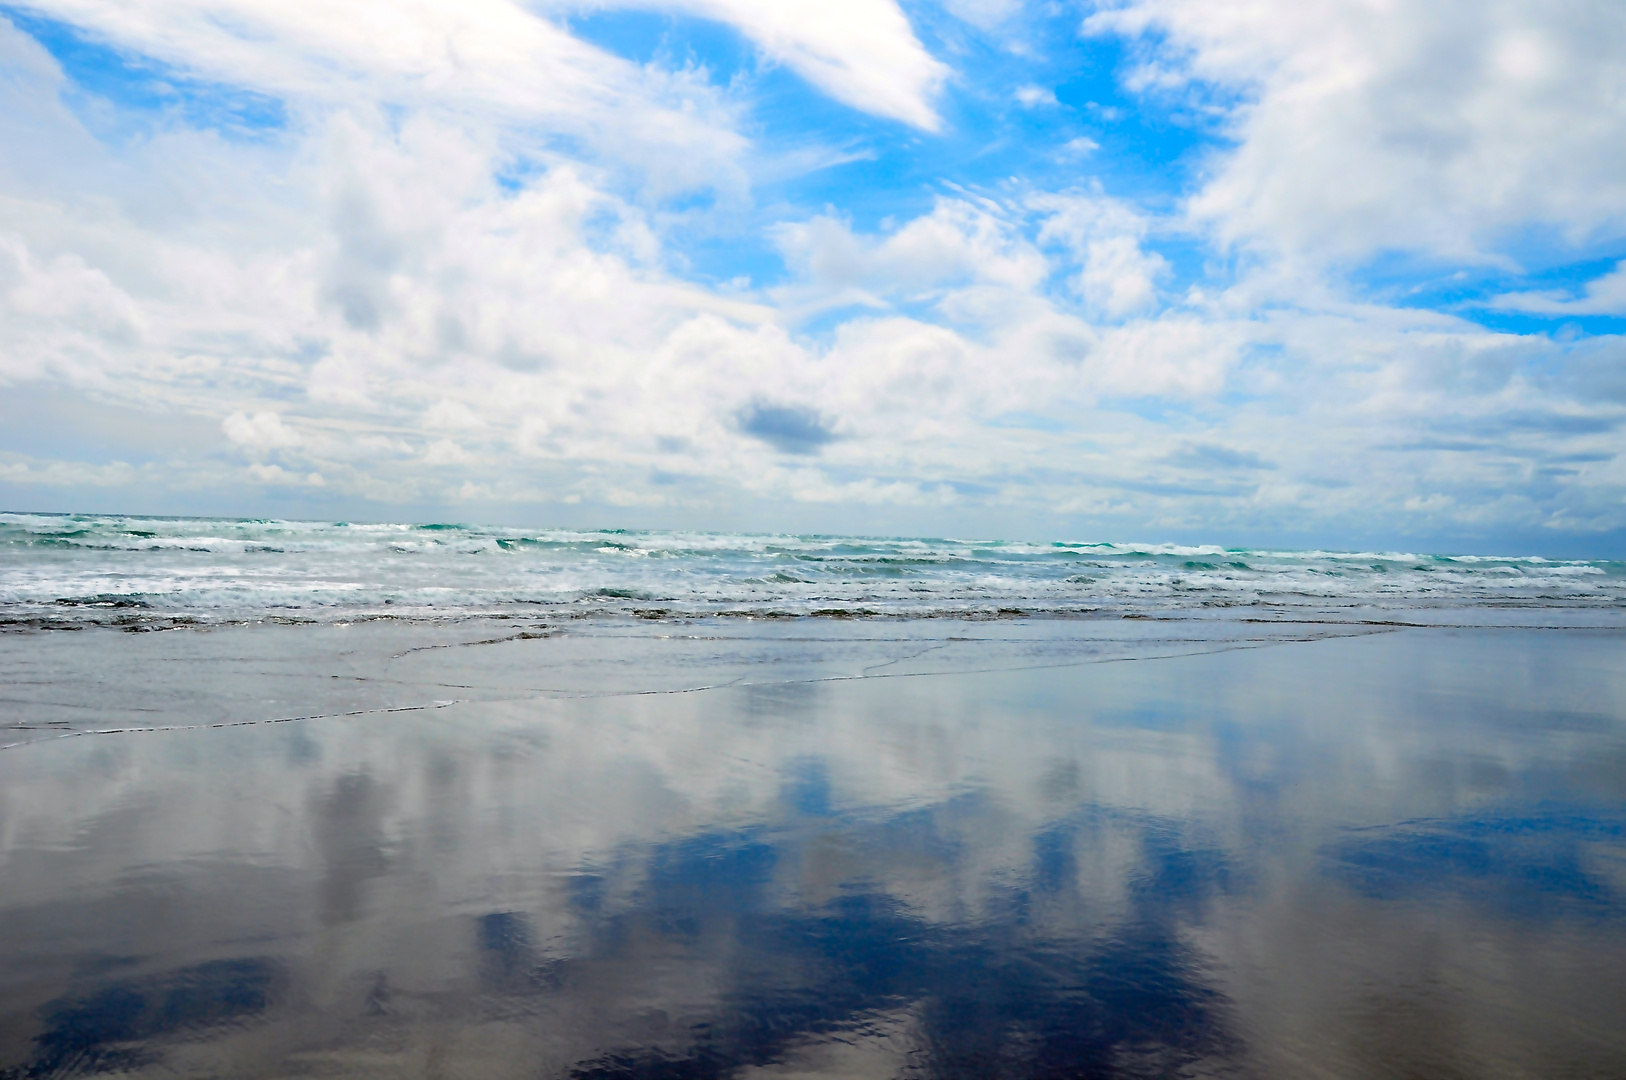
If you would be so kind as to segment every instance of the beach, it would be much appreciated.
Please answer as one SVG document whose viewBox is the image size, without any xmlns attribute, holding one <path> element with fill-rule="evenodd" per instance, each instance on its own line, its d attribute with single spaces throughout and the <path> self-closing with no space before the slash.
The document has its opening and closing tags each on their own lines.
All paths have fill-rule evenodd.
<svg viewBox="0 0 1626 1080">
<path fill-rule="evenodd" d="M 0 758 L 4 847 L 0 1058 L 10 1074 L 686 1076 L 1613 1075 L 1626 1065 L 1626 707 L 1626 657 L 1618 629 L 1410 629 L 1096 660 L 989 641 L 983 671 L 844 671 L 898 645 L 841 637 L 829 651 L 741 634 L 709 673 L 690 650 L 616 686 L 513 694 L 511 675 L 546 667 L 561 638 L 424 648 L 395 663 L 396 682 L 447 696 L 419 702 L 346 688 L 212 713 L 200 658 L 153 665 L 141 699 L 165 719 L 23 733 Z M 48 669 L 54 642 L 108 650 L 192 636 L 94 631 L 29 638 Z M 247 664 L 283 627 L 213 631 L 217 667 Z M 299 657 L 309 684 L 348 682 L 337 649 L 328 665 Z M 498 664 L 461 659 L 505 647 L 537 658 Z"/>
</svg>

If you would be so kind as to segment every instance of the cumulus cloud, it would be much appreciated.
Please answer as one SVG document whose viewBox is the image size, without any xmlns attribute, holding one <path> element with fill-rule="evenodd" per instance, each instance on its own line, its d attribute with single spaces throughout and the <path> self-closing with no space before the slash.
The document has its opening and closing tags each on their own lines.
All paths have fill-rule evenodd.
<svg viewBox="0 0 1626 1080">
<path fill-rule="evenodd" d="M 1055 106 L 1059 103 L 1053 90 L 1030 84 L 1018 88 L 1014 94 L 1015 100 L 1024 107 L 1031 108 L 1046 106 Z"/>
<path fill-rule="evenodd" d="M 1214 4 L 1201 0 L 1118 0 L 1100 4 L 1084 25 L 1091 34 L 1119 34 L 1145 44 L 1147 52 L 1130 85 L 1145 93 L 1215 93 L 1236 149 L 1215 154 L 1211 178 L 1189 202 L 1193 217 L 1212 223 L 1220 238 L 1306 258 L 1359 259 L 1389 248 L 1463 259 L 1494 259 L 1519 229 L 1545 225 L 1576 241 L 1626 233 L 1626 178 L 1618 148 L 1626 142 L 1626 102 L 1617 89 L 1626 78 L 1626 9 L 1611 3 L 1456 0 L 1425 4 L 1375 4 L 1357 0 L 1268 0 L 1247 4 Z"/>
<path fill-rule="evenodd" d="M 101 270 L 89 265 L 76 253 L 60 252 L 43 259 L 36 257 L 22 238 L 0 232 L 0 326 L 7 345 L 0 352 L 0 378 L 29 378 L 56 372 L 90 379 L 107 366 L 111 358 L 139 345 L 146 320 L 137 304 Z"/>
<path fill-rule="evenodd" d="M 1107 332 L 1088 363 L 1098 386 L 1105 390 L 1133 396 L 1148 395 L 1192 397 L 1217 393 L 1224 385 L 1227 374 L 1239 361 L 1242 344 L 1256 331 L 1245 324 L 1228 325 L 1190 317 L 1168 317 L 1154 320 L 1136 320 Z"/>
<path fill-rule="evenodd" d="M 239 411 L 227 416 L 222 423 L 223 430 L 232 443 L 251 450 L 281 449 L 298 446 L 302 441 L 298 433 L 285 425 L 280 416 L 272 412 L 259 412 L 252 415 Z"/>
<path fill-rule="evenodd" d="M 1020 291 L 1033 290 L 1050 272 L 1045 259 L 996 204 L 942 197 L 931 212 L 907 222 L 881 237 L 856 234 L 845 220 L 826 215 L 776 226 L 772 232 L 787 263 L 813 290 L 812 294 L 794 288 L 783 293 L 787 300 L 820 303 L 859 303 L 880 307 L 891 301 L 971 285 L 992 285 Z"/>
<path fill-rule="evenodd" d="M 247 467 L 247 474 L 257 483 L 270 486 L 291 486 L 324 487 L 326 482 L 320 473 L 312 472 L 302 475 L 291 472 L 275 464 L 254 463 Z"/>
<path fill-rule="evenodd" d="M 462 465 L 472 463 L 479 460 L 452 439 L 439 439 L 430 444 L 425 450 L 423 459 L 427 465 Z"/>
<path fill-rule="evenodd" d="M 1167 274 L 1169 266 L 1163 255 L 1143 250 L 1142 243 L 1150 225 L 1145 217 L 1126 204 L 1098 193 L 1037 196 L 1029 204 L 1047 217 L 1039 233 L 1039 241 L 1057 243 L 1069 249 L 1081 267 L 1071 283 L 1090 308 L 1116 319 L 1145 309 L 1156 301 L 1156 281 Z"/>
<path fill-rule="evenodd" d="M 1160 254 L 1144 252 L 1133 236 L 1121 235 L 1090 240 L 1086 243 L 1084 266 L 1077 280 L 1078 290 L 1087 302 L 1111 316 L 1120 316 L 1149 307 L 1155 300 L 1155 281 L 1168 271 L 1168 263 Z"/>
</svg>

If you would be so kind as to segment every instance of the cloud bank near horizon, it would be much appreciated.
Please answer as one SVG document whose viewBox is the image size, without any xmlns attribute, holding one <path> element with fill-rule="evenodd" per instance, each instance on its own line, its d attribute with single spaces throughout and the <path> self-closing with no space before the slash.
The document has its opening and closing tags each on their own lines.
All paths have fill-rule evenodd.
<svg viewBox="0 0 1626 1080">
<path fill-rule="evenodd" d="M 0 383 L 7 401 L 0 493 L 19 508 L 185 509 L 524 518 L 579 514 L 593 524 L 1273 537 L 1600 539 L 1626 531 L 1626 95 L 1626 11 L 1605 2 L 1383 4 L 1346 0 L 1219 6 L 1188 0 L 1043 5 L 832 0 L 765 5 L 725 0 L 355 3 L 48 0 L 0 7 Z"/>
</svg>

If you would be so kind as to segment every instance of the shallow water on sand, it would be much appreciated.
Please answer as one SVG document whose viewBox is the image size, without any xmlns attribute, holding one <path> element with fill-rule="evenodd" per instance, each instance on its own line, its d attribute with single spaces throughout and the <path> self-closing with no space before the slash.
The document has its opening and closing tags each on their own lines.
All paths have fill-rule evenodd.
<svg viewBox="0 0 1626 1080">
<path fill-rule="evenodd" d="M 95 630 L 7 641 L 8 750 L 0 751 L 0 1075 L 744 1077 L 1473 1076 L 1626 1076 L 1626 637 L 1620 630 L 1415 629 L 1337 637 L 1272 630 L 1210 642 L 1188 628 L 1119 639 L 985 625 L 957 635 L 930 631 L 773 627 L 713 633 L 462 639 L 453 629 L 251 627 L 141 635 Z"/>
</svg>

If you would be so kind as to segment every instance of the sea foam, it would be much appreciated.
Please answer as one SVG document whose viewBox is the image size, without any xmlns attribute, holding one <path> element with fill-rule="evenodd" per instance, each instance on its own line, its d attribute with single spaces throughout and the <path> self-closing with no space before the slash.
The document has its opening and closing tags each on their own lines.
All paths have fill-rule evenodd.
<svg viewBox="0 0 1626 1080">
<path fill-rule="evenodd" d="M 1257 617 L 1386 619 L 1446 611 L 1487 613 L 1512 609 L 1626 612 L 1626 562 L 1367 551 L 1232 549 L 1212 545 L 623 531 L 505 529 L 461 524 L 407 524 L 0 514 L 0 619 L 13 628 L 109 624 L 129 627 L 267 621 L 326 623 L 376 617 L 435 620 L 514 614 L 562 619 L 630 617 L 673 619 L 731 615 L 755 617 Z"/>
</svg>

